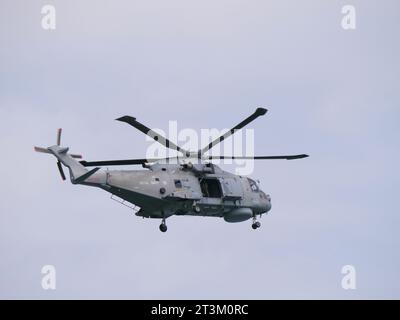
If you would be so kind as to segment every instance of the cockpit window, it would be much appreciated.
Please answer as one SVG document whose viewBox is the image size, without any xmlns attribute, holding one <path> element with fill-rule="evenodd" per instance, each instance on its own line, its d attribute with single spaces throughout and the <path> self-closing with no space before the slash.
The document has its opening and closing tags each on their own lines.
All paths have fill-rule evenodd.
<svg viewBox="0 0 400 320">
<path fill-rule="evenodd" d="M 249 178 L 248 179 L 250 186 L 251 190 L 254 192 L 258 192 L 259 190 L 257 183 L 253 180 Z"/>
</svg>

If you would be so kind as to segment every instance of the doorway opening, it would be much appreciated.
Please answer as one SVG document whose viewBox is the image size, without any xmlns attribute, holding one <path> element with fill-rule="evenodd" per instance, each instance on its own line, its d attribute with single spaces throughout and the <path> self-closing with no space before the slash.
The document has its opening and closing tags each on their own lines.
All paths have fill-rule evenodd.
<svg viewBox="0 0 400 320">
<path fill-rule="evenodd" d="M 203 197 L 216 198 L 221 198 L 222 196 L 222 191 L 220 183 L 218 179 L 209 179 L 205 178 L 200 181 L 201 190 L 203 195 Z"/>
</svg>

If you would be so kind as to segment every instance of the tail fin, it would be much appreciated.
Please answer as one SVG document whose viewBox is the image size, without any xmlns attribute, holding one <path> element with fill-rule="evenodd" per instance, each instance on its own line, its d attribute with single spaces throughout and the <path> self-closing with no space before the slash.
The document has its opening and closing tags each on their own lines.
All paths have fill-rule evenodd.
<svg viewBox="0 0 400 320">
<path fill-rule="evenodd" d="M 85 167 L 76 160 L 69 154 L 68 153 L 69 148 L 65 147 L 61 147 L 56 145 L 48 148 L 47 149 L 50 153 L 54 155 L 58 160 L 58 168 L 59 166 L 61 176 L 63 177 L 63 171 L 61 165 L 61 164 L 65 166 L 69 169 L 71 181 L 73 184 L 77 178 L 87 173 L 88 171 Z M 64 181 L 65 179 L 65 174 L 64 176 Z"/>
<path fill-rule="evenodd" d="M 76 158 L 80 159 L 83 156 L 75 154 L 68 154 L 69 148 L 60 146 L 62 129 L 58 129 L 57 138 L 57 144 L 53 146 L 47 148 L 39 147 L 34 147 L 34 151 L 42 153 L 53 154 L 57 159 L 57 165 L 61 176 L 64 181 L 66 179 L 65 176 L 62 165 L 66 166 L 69 170 L 71 182 L 75 184 L 84 183 L 86 179 L 93 175 L 99 168 L 94 169 L 89 171 L 79 162 L 75 160 Z"/>
</svg>

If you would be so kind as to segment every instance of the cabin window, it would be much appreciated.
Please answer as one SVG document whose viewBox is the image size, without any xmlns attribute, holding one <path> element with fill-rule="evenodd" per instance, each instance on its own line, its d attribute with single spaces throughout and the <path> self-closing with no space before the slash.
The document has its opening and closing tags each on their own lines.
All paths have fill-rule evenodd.
<svg viewBox="0 0 400 320">
<path fill-rule="evenodd" d="M 174 180 L 175 186 L 175 187 L 179 189 L 182 188 L 182 184 L 181 180 Z"/>
<path fill-rule="evenodd" d="M 201 189 L 203 196 L 203 197 L 216 198 L 221 198 L 222 196 L 222 192 L 220 183 L 218 179 L 202 179 L 200 183 Z"/>
<path fill-rule="evenodd" d="M 250 186 L 251 190 L 254 192 L 258 192 L 259 190 L 259 189 L 256 182 L 253 180 L 248 178 L 248 179 Z"/>
</svg>

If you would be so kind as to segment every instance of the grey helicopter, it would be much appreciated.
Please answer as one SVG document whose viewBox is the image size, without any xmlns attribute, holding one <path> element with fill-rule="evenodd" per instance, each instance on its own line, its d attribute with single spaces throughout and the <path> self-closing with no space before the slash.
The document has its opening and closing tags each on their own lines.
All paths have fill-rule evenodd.
<svg viewBox="0 0 400 320">
<path fill-rule="evenodd" d="M 61 138 L 62 130 L 58 128 L 56 145 L 47 148 L 39 147 L 34 147 L 34 151 L 54 155 L 57 159 L 57 166 L 62 179 L 66 180 L 63 166 L 68 167 L 71 183 L 101 188 L 119 199 L 122 204 L 126 204 L 136 211 L 134 215 L 146 218 L 153 218 L 162 219 L 159 228 L 162 233 L 167 231 L 166 219 L 173 215 L 182 215 L 214 217 L 219 217 L 230 223 L 241 222 L 252 219 L 252 229 L 258 229 L 261 225 L 257 218 L 271 210 L 271 197 L 260 189 L 259 184 L 251 178 L 230 173 L 213 164 L 211 160 L 222 159 L 274 160 L 279 159 L 293 160 L 309 157 L 305 154 L 272 156 L 217 156 L 205 155 L 209 150 L 244 127 L 257 118 L 266 114 L 267 109 L 257 108 L 255 112 L 221 136 L 198 151 L 185 150 L 155 131 L 138 122 L 136 118 L 129 116 L 125 116 L 115 119 L 130 125 L 153 139 L 165 147 L 177 151 L 180 155 L 168 158 L 136 159 L 95 161 L 76 160 L 82 159 L 82 155 L 69 153 L 69 147 L 61 147 Z M 104 166 L 120 166 L 140 165 L 146 170 L 99 170 Z M 95 167 L 90 170 L 86 167 Z"/>
</svg>

